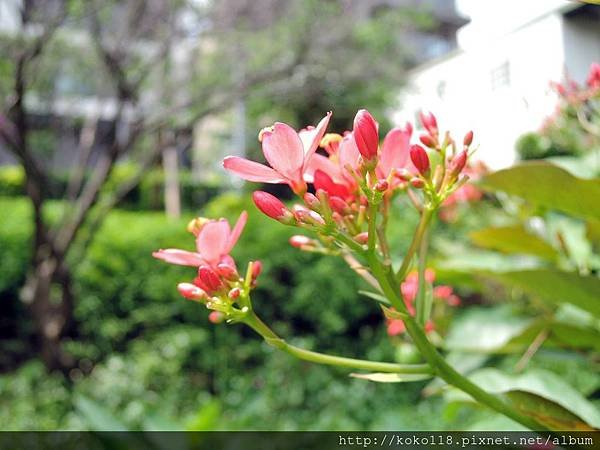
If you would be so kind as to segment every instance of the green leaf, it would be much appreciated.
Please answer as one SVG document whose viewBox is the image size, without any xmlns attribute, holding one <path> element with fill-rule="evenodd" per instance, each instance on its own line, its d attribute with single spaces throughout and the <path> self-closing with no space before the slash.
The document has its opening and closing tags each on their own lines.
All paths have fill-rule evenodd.
<svg viewBox="0 0 600 450">
<path fill-rule="evenodd" d="M 351 373 L 350 376 L 356 378 L 377 382 L 386 383 L 412 382 L 425 380 L 434 377 L 430 374 L 409 374 L 387 373 Z"/>
<path fill-rule="evenodd" d="M 490 251 L 470 249 L 457 249 L 452 252 L 444 252 L 444 258 L 439 260 L 436 265 L 442 270 L 460 272 L 466 272 L 471 273 L 472 271 L 487 270 L 496 272 L 505 271 L 528 269 L 539 267 L 540 260 L 532 256 L 503 255 L 496 252 Z"/>
<path fill-rule="evenodd" d="M 502 191 L 508 194 L 518 196 L 536 205 L 564 212 L 581 218 L 600 218 L 600 179 L 589 180 L 578 178 L 563 169 L 548 163 L 536 161 L 522 164 L 495 172 L 485 177 L 481 183 L 483 188 L 493 191 Z"/>
<path fill-rule="evenodd" d="M 561 323 L 553 323 L 550 328 L 552 334 L 560 343 L 565 344 L 570 347 L 579 348 L 593 349 L 600 352 L 600 332 L 592 328 L 585 328 L 571 324 Z"/>
<path fill-rule="evenodd" d="M 489 273 L 485 275 L 502 282 L 517 287 L 531 295 L 556 304 L 570 303 L 600 318 L 600 279 L 593 276 L 583 276 L 573 273 L 552 269 L 531 270 L 499 273 L 495 274 Z"/>
<path fill-rule="evenodd" d="M 361 294 L 366 296 L 378 302 L 386 305 L 390 305 L 391 303 L 386 297 L 378 293 L 372 292 L 371 291 L 359 290 L 358 292 Z"/>
<path fill-rule="evenodd" d="M 209 431 L 214 430 L 218 423 L 221 413 L 221 403 L 215 399 L 208 402 L 200 408 L 187 424 L 186 430 L 191 431 Z"/>
<path fill-rule="evenodd" d="M 509 375 L 492 368 L 486 368 L 473 373 L 469 378 L 488 392 L 502 394 L 521 412 L 535 418 L 555 430 L 587 430 L 600 427 L 600 411 L 576 390 L 556 375 L 548 371 L 534 370 L 518 375 Z M 468 395 L 453 389 L 448 398 L 452 401 L 462 401 L 468 399 Z"/>
<path fill-rule="evenodd" d="M 531 322 L 531 319 L 515 316 L 508 304 L 497 307 L 489 308 L 470 308 L 454 321 L 445 340 L 445 348 L 456 351 L 484 353 L 492 353 L 500 350 L 514 338 L 523 333 Z"/>
<path fill-rule="evenodd" d="M 128 427 L 116 417 L 107 409 L 97 402 L 79 394 L 74 401 L 75 407 L 86 420 L 93 431 L 128 431 Z"/>
<path fill-rule="evenodd" d="M 490 227 L 469 233 L 471 240 L 477 245 L 484 248 L 500 251 L 504 253 L 522 253 L 535 255 L 539 257 L 553 261 L 557 258 L 558 254 L 556 250 L 549 244 L 545 241 L 537 236 L 528 232 L 522 224 L 517 225 L 501 227 Z"/>
</svg>

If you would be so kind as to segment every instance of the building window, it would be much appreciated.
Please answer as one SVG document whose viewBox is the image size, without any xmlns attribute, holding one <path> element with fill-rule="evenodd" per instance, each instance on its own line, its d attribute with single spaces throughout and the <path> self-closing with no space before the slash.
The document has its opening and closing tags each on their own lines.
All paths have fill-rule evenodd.
<svg viewBox="0 0 600 450">
<path fill-rule="evenodd" d="M 499 90 L 503 87 L 508 87 L 510 84 L 510 66 L 508 60 L 491 70 L 491 87 L 493 91 Z"/>
</svg>

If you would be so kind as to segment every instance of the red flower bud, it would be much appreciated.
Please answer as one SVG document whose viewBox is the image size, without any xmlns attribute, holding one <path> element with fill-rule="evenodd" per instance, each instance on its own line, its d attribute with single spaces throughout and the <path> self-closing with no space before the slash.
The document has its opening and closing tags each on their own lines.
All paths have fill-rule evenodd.
<svg viewBox="0 0 600 450">
<path fill-rule="evenodd" d="M 362 232 L 353 237 L 355 241 L 361 244 L 366 244 L 368 241 L 368 232 Z"/>
<path fill-rule="evenodd" d="M 466 164 L 468 156 L 467 150 L 463 150 L 454 157 L 450 163 L 449 170 L 450 175 L 455 178 L 459 175 L 464 168 Z"/>
<path fill-rule="evenodd" d="M 212 293 L 221 289 L 223 285 L 218 275 L 213 269 L 208 266 L 200 266 L 198 273 L 198 277 L 203 284 L 207 287 L 208 293 Z"/>
<path fill-rule="evenodd" d="M 232 289 L 231 289 L 228 294 L 228 297 L 233 300 L 233 299 L 237 299 L 240 296 L 241 292 L 240 288 L 236 287 Z"/>
<path fill-rule="evenodd" d="M 300 248 L 304 246 L 309 245 L 313 242 L 313 240 L 303 235 L 293 235 L 289 240 L 290 245 L 294 246 L 292 247 Z"/>
<path fill-rule="evenodd" d="M 224 314 L 218 311 L 213 311 L 209 314 L 208 318 L 211 323 L 216 324 L 222 323 L 224 319 Z"/>
<path fill-rule="evenodd" d="M 228 280 L 235 280 L 239 278 L 239 275 L 234 267 L 229 264 L 224 263 L 220 263 L 219 265 L 218 263 L 216 270 L 219 275 L 224 278 Z"/>
<path fill-rule="evenodd" d="M 276 197 L 264 191 L 255 191 L 252 196 L 254 202 L 259 210 L 269 217 L 286 224 L 292 223 L 293 215 L 285 205 Z"/>
<path fill-rule="evenodd" d="M 343 215 L 351 213 L 351 209 L 347 202 L 346 202 L 341 198 L 336 196 L 332 196 L 329 200 L 330 205 L 333 210 L 338 213 Z"/>
<path fill-rule="evenodd" d="M 403 181 L 408 181 L 412 178 L 412 174 L 406 169 L 402 168 L 398 169 L 394 169 L 394 176 L 399 179 Z"/>
<path fill-rule="evenodd" d="M 418 178 L 413 178 L 410 182 L 413 187 L 417 189 L 420 189 L 424 187 L 425 183 L 422 179 Z"/>
<path fill-rule="evenodd" d="M 474 131 L 468 131 L 465 136 L 463 142 L 464 146 L 468 147 L 469 146 L 470 146 L 473 140 L 474 133 L 472 132 Z"/>
<path fill-rule="evenodd" d="M 179 283 L 177 287 L 180 294 L 185 298 L 191 300 L 198 301 L 203 300 L 207 298 L 206 292 L 202 289 L 190 283 Z"/>
<path fill-rule="evenodd" d="M 262 271 L 262 265 L 261 261 L 257 260 L 258 261 L 254 261 L 252 265 L 252 279 L 253 281 L 256 280 Z"/>
<path fill-rule="evenodd" d="M 410 147 L 410 157 L 415 167 L 421 175 L 427 176 L 430 168 L 429 158 L 426 151 L 421 145 L 415 144 Z"/>
<path fill-rule="evenodd" d="M 379 192 L 384 192 L 388 189 L 389 185 L 387 181 L 385 180 L 380 180 L 375 184 L 374 189 Z"/>
<path fill-rule="evenodd" d="M 437 121 L 435 117 L 431 112 L 427 113 L 419 112 L 419 117 L 421 122 L 423 126 L 430 134 L 434 136 L 438 134 L 438 130 Z"/>
<path fill-rule="evenodd" d="M 310 193 L 306 193 L 304 196 L 304 201 L 308 208 L 315 210 L 315 209 L 319 209 L 321 205 L 320 204 L 319 200 L 314 194 Z"/>
<path fill-rule="evenodd" d="M 432 148 L 436 148 L 436 140 L 430 135 L 420 135 L 419 140 L 427 147 Z"/>
<path fill-rule="evenodd" d="M 377 155 L 379 141 L 377 123 L 369 112 L 365 109 L 361 109 L 357 113 L 354 120 L 353 129 L 353 134 L 355 141 L 360 153 L 366 161 L 371 161 L 375 159 Z"/>
</svg>

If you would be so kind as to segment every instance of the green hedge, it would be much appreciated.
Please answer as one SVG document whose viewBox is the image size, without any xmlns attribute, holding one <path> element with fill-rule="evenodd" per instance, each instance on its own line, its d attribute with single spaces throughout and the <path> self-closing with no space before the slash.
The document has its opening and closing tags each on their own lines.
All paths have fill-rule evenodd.
<svg viewBox="0 0 600 450">
<path fill-rule="evenodd" d="M 176 283 L 194 277 L 194 269 L 169 265 L 150 257 L 152 251 L 161 247 L 193 248 L 193 238 L 184 230 L 188 218 L 171 222 L 160 213 L 115 210 L 108 216 L 83 261 L 73 261 L 77 299 L 75 314 L 80 334 L 67 344 L 67 349 L 81 360 L 81 367 L 72 373 L 73 385 L 53 376 L 48 379 L 35 359 L 17 371 L 0 377 L 0 395 L 15 414 L 0 414 L 7 428 L 93 428 L 88 400 L 100 408 L 99 418 L 111 413 L 132 428 L 144 428 L 144 421 L 155 419 L 163 424 L 176 419 L 177 427 L 206 427 L 221 429 L 343 429 L 386 426 L 385 418 L 402 417 L 397 426 L 416 427 L 440 427 L 439 419 L 426 415 L 439 400 L 412 407 L 419 397 L 419 384 L 399 389 L 395 386 L 374 384 L 348 378 L 347 371 L 317 366 L 296 360 L 265 345 L 251 330 L 241 326 L 209 325 L 205 308 L 184 300 L 176 293 Z M 265 267 L 254 296 L 257 312 L 285 338 L 306 347 L 344 355 L 393 360 L 395 351 L 385 332 L 381 315 L 375 303 L 356 293 L 363 286 L 339 259 L 300 252 L 286 242 L 295 231 L 259 214 L 247 198 L 227 193 L 205 206 L 202 215 L 235 219 L 244 208 L 251 216 L 234 254 L 241 268 L 251 259 L 262 259 Z M 30 234 L 30 208 L 25 198 L 0 198 L 0 209 L 11 212 L 0 224 L 0 246 L 5 254 L 0 261 L 0 297 L 3 307 L 3 343 L 11 343 L 13 355 L 31 350 L 19 345 L 31 337 L 30 317 L 17 296 L 27 268 Z M 60 205 L 51 204 L 48 212 L 51 216 Z"/>
<path fill-rule="evenodd" d="M 128 194 L 119 206 L 126 209 L 145 210 L 164 210 L 164 174 L 162 169 L 157 168 L 149 171 L 142 179 L 139 185 Z M 180 172 L 179 181 L 182 206 L 186 209 L 192 210 L 204 205 L 220 192 L 220 188 L 215 183 L 201 183 L 194 179 L 190 171 L 184 170 Z M 2 166 L 0 170 L 0 196 L 20 196 L 25 195 L 25 175 L 22 166 Z M 119 186 L 137 172 L 137 166 L 130 163 L 123 163 L 115 167 L 104 189 L 107 193 Z M 50 175 L 48 190 L 48 196 L 52 199 L 59 199 L 63 197 L 67 188 L 70 174 L 58 172 Z"/>
</svg>

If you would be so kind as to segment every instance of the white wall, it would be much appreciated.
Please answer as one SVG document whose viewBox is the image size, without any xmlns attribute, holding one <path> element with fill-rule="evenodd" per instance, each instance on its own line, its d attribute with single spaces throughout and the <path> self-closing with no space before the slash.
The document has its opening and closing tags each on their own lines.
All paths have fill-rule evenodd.
<svg viewBox="0 0 600 450">
<path fill-rule="evenodd" d="M 505 167 L 513 163 L 516 156 L 513 144 L 522 133 L 539 128 L 544 118 L 553 112 L 556 97 L 549 87 L 550 80 L 562 80 L 565 67 L 565 44 L 568 40 L 563 38 L 564 25 L 561 9 L 555 6 L 565 3 L 557 0 L 545 2 L 547 6 L 553 4 L 553 9 L 545 11 L 539 9 L 540 2 L 535 0 L 528 10 L 533 16 L 521 15 L 519 20 L 511 19 L 516 28 L 506 33 L 506 27 L 499 23 L 494 25 L 491 34 L 486 34 L 481 27 L 486 21 L 475 22 L 466 26 L 479 31 L 482 37 L 479 43 L 475 40 L 476 34 L 471 34 L 468 46 L 445 59 L 415 70 L 412 74 L 410 86 L 401 97 L 402 109 L 393 115 L 394 121 L 414 120 L 415 114 L 419 109 L 430 110 L 436 114 L 441 127 L 455 132 L 455 138 L 460 139 L 465 131 L 472 129 L 475 133 L 475 142 L 481 144 L 477 156 L 494 169 Z M 492 72 L 508 62 L 509 84 L 493 87 Z M 588 35 L 581 32 L 571 45 L 581 46 Z M 589 54 L 580 58 L 589 67 Z M 480 9 L 484 3 L 490 6 L 489 2 L 477 2 Z M 494 15 L 488 11 L 488 19 Z M 576 54 L 571 48 L 569 54 Z"/>
</svg>

